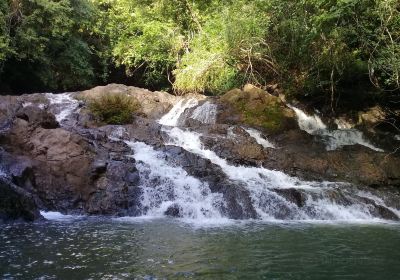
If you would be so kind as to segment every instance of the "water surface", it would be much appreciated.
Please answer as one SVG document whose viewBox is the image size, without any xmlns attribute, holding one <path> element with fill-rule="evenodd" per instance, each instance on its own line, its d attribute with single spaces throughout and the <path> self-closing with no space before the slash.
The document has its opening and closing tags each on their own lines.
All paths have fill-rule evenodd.
<svg viewBox="0 0 400 280">
<path fill-rule="evenodd" d="M 235 223 L 216 227 L 212 226 L 194 225 L 171 219 L 146 220 L 140 219 L 126 219 L 114 220 L 103 218 L 82 218 L 26 224 L 2 225 L 0 229 L 0 277 L 4 279 L 400 279 L 400 225 L 392 224 L 361 224 L 275 223 Z"/>
</svg>

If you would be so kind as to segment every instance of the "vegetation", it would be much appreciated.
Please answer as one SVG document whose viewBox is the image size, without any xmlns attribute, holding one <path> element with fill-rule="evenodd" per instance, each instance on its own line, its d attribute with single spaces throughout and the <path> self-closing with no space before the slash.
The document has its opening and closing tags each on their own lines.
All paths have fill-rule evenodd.
<svg viewBox="0 0 400 280">
<path fill-rule="evenodd" d="M 99 97 L 89 100 L 89 110 L 102 122 L 109 124 L 126 124 L 132 122 L 133 114 L 139 109 L 139 104 L 137 100 L 133 97 L 125 94 L 115 94 L 112 93 L 108 94 L 103 94 Z"/>
<path fill-rule="evenodd" d="M 242 123 L 255 127 L 259 127 L 270 133 L 277 133 L 287 129 L 293 126 L 293 114 L 279 98 L 271 95 L 266 95 L 264 91 L 253 86 L 245 86 L 244 90 L 234 89 L 222 95 L 220 99 L 223 103 L 231 105 L 230 107 L 233 108 L 233 112 L 225 112 L 225 114 L 239 116 Z"/>
<path fill-rule="evenodd" d="M 400 87 L 400 2 L 396 0 L 301 0 L 297 1 L 259 0 L 58 0 L 7 0 L 0 3 L 0 79 L 2 86 L 17 90 L 71 90 L 116 80 L 116 73 L 125 73 L 124 81 L 161 89 L 168 89 L 178 94 L 193 92 L 217 94 L 248 83 L 264 86 L 270 83 L 279 83 L 290 95 L 323 97 L 334 111 L 338 99 L 360 92 L 373 92 L 383 97 L 399 93 Z"/>
</svg>

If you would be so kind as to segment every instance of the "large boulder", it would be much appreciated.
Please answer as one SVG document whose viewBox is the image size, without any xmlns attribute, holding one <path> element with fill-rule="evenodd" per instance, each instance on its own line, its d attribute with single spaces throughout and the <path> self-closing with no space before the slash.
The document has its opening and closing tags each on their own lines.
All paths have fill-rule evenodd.
<svg viewBox="0 0 400 280">
<path fill-rule="evenodd" d="M 35 125 L 39 125 L 41 127 L 45 129 L 51 129 L 60 127 L 54 115 L 45 110 L 33 105 L 31 105 L 23 107 L 16 112 L 16 117 L 24 120 L 31 124 Z"/>
<path fill-rule="evenodd" d="M 28 106 L 21 111 L 22 117 L 15 118 L 8 133 L 0 139 L 0 143 L 9 152 L 25 159 L 24 164 L 9 163 L 8 173 L 12 176 L 19 187 L 32 194 L 33 199 L 42 209 L 66 212 L 83 212 L 95 214 L 126 214 L 129 209 L 134 207 L 138 177 L 134 161 L 125 156 L 131 151 L 126 144 L 120 141 L 114 142 L 109 140 L 106 132 L 100 130 L 76 128 L 69 130 L 62 128 L 49 126 L 43 127 L 43 120 L 54 120 L 54 116 L 41 112 Z"/>
<path fill-rule="evenodd" d="M 219 98 L 219 102 L 220 108 L 217 120 L 218 123 L 236 124 L 245 124 L 249 126 L 257 127 L 269 133 L 274 134 L 284 131 L 288 129 L 297 127 L 297 124 L 294 112 L 283 103 L 281 99 L 261 89 L 251 85 L 246 85 L 243 90 L 235 89 L 227 92 Z"/>
<path fill-rule="evenodd" d="M 33 221 L 39 219 L 41 216 L 35 201 L 30 193 L 14 184 L 8 179 L 0 175 L 0 222 L 7 222 L 16 220 Z"/>
<path fill-rule="evenodd" d="M 89 90 L 84 91 L 78 94 L 78 98 L 89 99 L 99 98 L 98 97 L 104 94 L 125 94 L 133 97 L 137 99 L 140 105 L 139 111 L 138 113 L 152 119 L 157 119 L 169 111 L 170 108 L 176 103 L 178 98 L 166 92 L 158 91 L 152 92 L 146 89 L 135 87 L 127 86 L 119 84 L 110 84 L 105 86 L 99 86 Z"/>
</svg>

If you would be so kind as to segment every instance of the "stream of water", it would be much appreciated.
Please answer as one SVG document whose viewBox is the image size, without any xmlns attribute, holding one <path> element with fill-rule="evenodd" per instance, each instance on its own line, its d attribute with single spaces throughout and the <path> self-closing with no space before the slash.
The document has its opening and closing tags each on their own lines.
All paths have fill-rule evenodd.
<svg viewBox="0 0 400 280">
<path fill-rule="evenodd" d="M 311 279 L 400 279 L 400 223 L 387 221 L 378 215 L 383 209 L 395 217 L 400 217 L 400 210 L 388 204 L 385 197 L 346 184 L 331 182 L 308 182 L 275 170 L 258 167 L 234 165 L 204 146 L 201 139 L 202 133 L 183 126 L 182 117 L 188 108 L 193 111 L 187 116 L 204 125 L 211 125 L 216 122 L 217 106 L 209 102 L 201 104 L 195 99 L 183 98 L 164 116 L 159 120 L 168 145 L 177 146 L 218 166 L 232 183 L 231 187 L 240 186 L 247 190 L 258 219 L 237 221 L 230 219 L 222 209 L 227 205 L 222 193 L 212 192 L 209 184 L 189 174 L 184 167 L 169 162 L 164 152 L 144 143 L 126 139 L 127 133 L 123 127 L 117 127 L 109 137 L 111 141 L 124 141 L 131 149 L 129 156 L 135 158 L 140 177 L 141 198 L 141 216 L 112 218 L 63 215 L 56 212 L 41 213 L 48 220 L 30 224 L 16 224 L 0 225 L 0 279 Z M 328 137 L 327 149 L 335 149 L 345 145 L 361 144 L 375 150 L 379 149 L 367 141 L 361 133 L 348 129 L 329 131 L 318 116 L 310 116 L 293 107 L 298 117 L 300 128 L 311 134 Z M 66 122 L 71 114 L 79 109 L 79 103 L 67 94 L 56 96 L 47 94 L 51 108 L 59 122 Z M 278 149 L 260 131 L 250 128 L 243 128 L 263 149 Z M 303 198 L 303 205 L 297 205 L 279 194 L 276 190 L 291 190 Z M 236 137 L 230 128 L 228 137 Z M 176 210 L 180 215 L 170 214 Z M 165 216 L 178 216 L 175 219 Z"/>
</svg>

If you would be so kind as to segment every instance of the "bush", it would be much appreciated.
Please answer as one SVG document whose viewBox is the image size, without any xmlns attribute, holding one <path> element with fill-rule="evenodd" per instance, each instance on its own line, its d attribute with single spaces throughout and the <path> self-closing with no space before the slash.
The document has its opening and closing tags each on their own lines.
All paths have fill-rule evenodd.
<svg viewBox="0 0 400 280">
<path fill-rule="evenodd" d="M 108 124 L 126 124 L 131 122 L 133 117 L 133 113 L 137 111 L 139 107 L 138 101 L 133 97 L 128 95 L 122 94 L 104 94 L 99 97 L 92 99 L 89 103 L 89 110 L 101 121 Z"/>
</svg>

